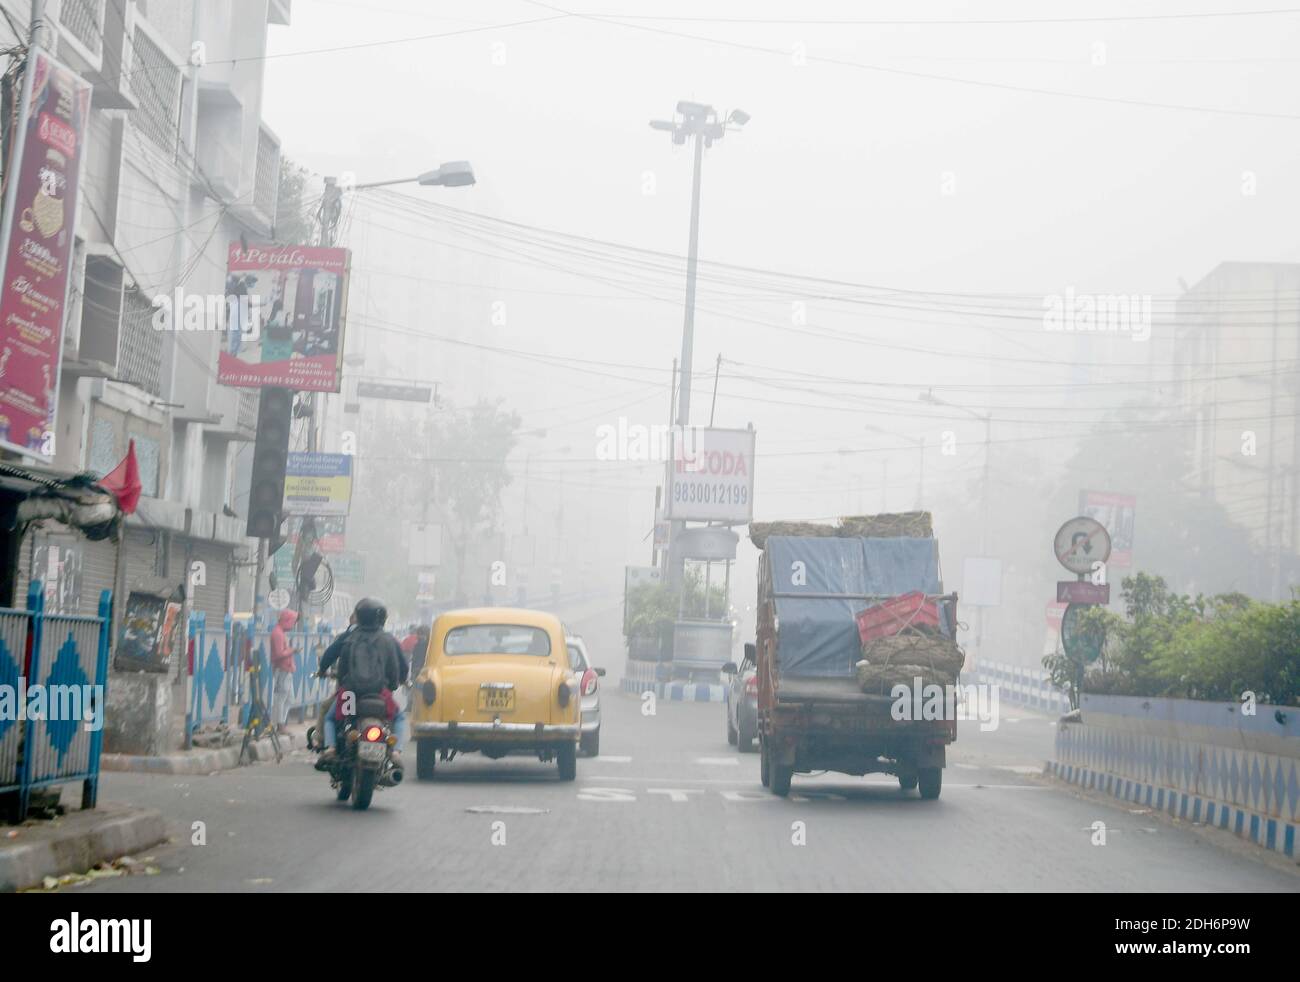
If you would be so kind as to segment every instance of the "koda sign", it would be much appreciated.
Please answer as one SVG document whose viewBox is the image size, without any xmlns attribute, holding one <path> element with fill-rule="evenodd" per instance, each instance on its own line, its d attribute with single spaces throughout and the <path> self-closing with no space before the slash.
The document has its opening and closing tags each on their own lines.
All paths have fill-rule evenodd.
<svg viewBox="0 0 1300 982">
<path fill-rule="evenodd" d="M 730 525 L 748 524 L 753 514 L 753 484 L 755 457 L 755 433 L 752 429 L 674 428 L 672 435 L 672 453 L 669 462 L 668 498 L 665 518 L 672 520 L 712 521 Z"/>
</svg>

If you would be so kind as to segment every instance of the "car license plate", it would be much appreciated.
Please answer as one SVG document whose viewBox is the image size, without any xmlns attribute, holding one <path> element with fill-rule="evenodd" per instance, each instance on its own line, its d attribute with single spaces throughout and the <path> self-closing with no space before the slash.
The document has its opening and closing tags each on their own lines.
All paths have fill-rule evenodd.
<svg viewBox="0 0 1300 982">
<path fill-rule="evenodd" d="M 478 711 L 489 713 L 506 713 L 515 711 L 515 691 L 512 684 L 493 684 L 485 683 L 480 688 L 478 695 Z"/>
<path fill-rule="evenodd" d="M 359 744 L 358 751 L 359 758 L 364 761 L 371 762 L 383 760 L 387 753 L 387 744 L 384 742 L 371 742 L 362 740 Z"/>
</svg>

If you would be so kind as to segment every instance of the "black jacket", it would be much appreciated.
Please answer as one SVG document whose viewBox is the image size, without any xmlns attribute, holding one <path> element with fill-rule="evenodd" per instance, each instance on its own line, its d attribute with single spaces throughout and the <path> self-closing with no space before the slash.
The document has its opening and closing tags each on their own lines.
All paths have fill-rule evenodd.
<svg viewBox="0 0 1300 982">
<path fill-rule="evenodd" d="M 390 691 L 395 691 L 408 678 L 409 664 L 397 641 L 392 635 L 375 628 L 363 628 L 352 625 L 328 646 L 319 663 L 319 671 L 323 673 L 337 663 L 336 673 L 340 688 L 347 689 L 350 666 L 351 640 L 361 633 L 381 633 L 386 649 L 383 668 L 386 684 Z"/>
</svg>

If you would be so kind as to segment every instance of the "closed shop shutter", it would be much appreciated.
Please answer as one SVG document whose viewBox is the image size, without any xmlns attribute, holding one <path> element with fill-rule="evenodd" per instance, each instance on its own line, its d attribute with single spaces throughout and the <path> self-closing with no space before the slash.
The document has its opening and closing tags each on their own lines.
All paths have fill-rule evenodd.
<svg viewBox="0 0 1300 982">
<path fill-rule="evenodd" d="M 193 594 L 193 609 L 205 612 L 208 625 L 220 625 L 228 611 L 230 578 L 231 574 L 232 550 L 228 547 L 209 542 L 195 541 L 192 545 L 192 560 L 203 561 L 206 585 L 196 585 Z"/>
<path fill-rule="evenodd" d="M 34 561 L 40 566 L 35 575 L 49 586 L 53 574 L 53 596 L 47 591 L 47 608 L 65 614 L 96 615 L 101 591 L 112 590 L 117 551 L 116 543 L 110 539 L 93 541 L 76 531 L 54 522 L 48 522 L 42 527 L 30 527 L 24 537 L 19 558 L 19 574 L 15 600 L 16 607 L 25 607 Z"/>
</svg>

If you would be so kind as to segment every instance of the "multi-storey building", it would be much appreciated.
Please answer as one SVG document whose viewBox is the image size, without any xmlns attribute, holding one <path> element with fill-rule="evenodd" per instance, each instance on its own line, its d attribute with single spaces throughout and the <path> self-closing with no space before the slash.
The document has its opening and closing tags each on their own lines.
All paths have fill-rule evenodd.
<svg viewBox="0 0 1300 982">
<path fill-rule="evenodd" d="M 140 579 L 179 586 L 199 561 L 203 574 L 193 594 L 194 608 L 218 619 L 232 609 L 236 573 L 251 552 L 242 517 L 234 513 L 236 461 L 251 450 L 257 410 L 257 393 L 215 384 L 220 331 L 158 330 L 159 297 L 225 295 L 227 252 L 232 241 L 267 242 L 272 236 L 278 184 L 280 142 L 260 118 L 268 27 L 289 24 L 290 0 L 238 0 L 179 3 L 162 0 L 48 0 L 43 46 L 94 85 L 81 188 L 55 436 L 55 466 L 62 471 L 105 474 L 122 459 L 133 439 L 144 488 L 139 508 L 127 521 L 120 540 L 88 541 L 54 524 L 31 528 L 22 546 L 18 596 L 27 578 L 78 578 L 80 588 L 60 591 L 66 605 L 92 605 L 102 588 L 124 595 Z M 26 28 L 31 6 L 24 0 L 0 0 L 7 16 L 0 25 L 5 46 L 23 42 L 9 25 Z"/>
<path fill-rule="evenodd" d="M 1249 531 L 1255 543 L 1270 560 L 1263 591 L 1272 599 L 1285 599 L 1300 563 L 1300 328 L 1300 264 L 1224 262 L 1186 291 L 1178 304 L 1173 352 L 1181 387 L 1177 403 L 1194 407 L 1195 426 L 1190 429 L 1192 468 L 1187 483 L 1222 505 L 1232 520 Z"/>
</svg>

